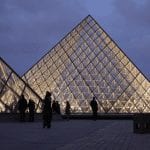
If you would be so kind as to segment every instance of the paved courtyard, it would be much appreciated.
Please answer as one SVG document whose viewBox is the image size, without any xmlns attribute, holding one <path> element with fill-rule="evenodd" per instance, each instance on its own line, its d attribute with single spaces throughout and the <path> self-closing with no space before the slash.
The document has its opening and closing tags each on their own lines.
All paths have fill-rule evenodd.
<svg viewBox="0 0 150 150">
<path fill-rule="evenodd" d="M 69 121 L 63 120 L 61 121 L 52 121 L 52 129 L 42 129 L 42 122 L 28 123 L 20 123 L 16 122 L 6 123 L 0 123 L 0 150 L 150 150 L 150 134 L 133 134 L 132 122 L 131 120 L 127 121 L 128 120 L 100 120 L 96 121 L 90 120 L 71 120 Z"/>
</svg>

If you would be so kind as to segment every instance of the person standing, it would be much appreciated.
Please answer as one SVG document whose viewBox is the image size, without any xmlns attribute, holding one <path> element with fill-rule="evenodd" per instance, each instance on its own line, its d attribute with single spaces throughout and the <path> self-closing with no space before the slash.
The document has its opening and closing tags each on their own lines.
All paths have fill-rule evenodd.
<svg viewBox="0 0 150 150">
<path fill-rule="evenodd" d="M 65 112 L 67 118 L 69 121 L 70 115 L 70 105 L 69 101 L 66 101 L 66 105 Z"/>
<path fill-rule="evenodd" d="M 59 105 L 58 101 L 56 101 L 56 113 L 60 115 L 61 114 L 60 111 L 60 103 Z"/>
<path fill-rule="evenodd" d="M 43 128 L 47 127 L 48 128 L 52 127 L 51 126 L 52 115 L 51 100 L 51 93 L 47 91 L 43 102 Z"/>
<path fill-rule="evenodd" d="M 27 101 L 24 96 L 23 93 L 20 97 L 20 98 L 18 102 L 18 108 L 20 115 L 20 121 L 23 122 L 25 121 L 25 112 L 27 108 Z"/>
<path fill-rule="evenodd" d="M 52 105 L 52 109 L 53 113 L 56 113 L 56 102 L 57 101 L 53 100 Z"/>
<path fill-rule="evenodd" d="M 34 121 L 34 117 L 35 107 L 35 102 L 34 101 L 30 99 L 28 104 L 29 112 L 29 121 L 32 122 Z"/>
<path fill-rule="evenodd" d="M 96 120 L 97 118 L 98 105 L 95 97 L 93 97 L 92 101 L 90 103 L 91 109 L 92 107 L 93 115 L 93 119 Z"/>
</svg>

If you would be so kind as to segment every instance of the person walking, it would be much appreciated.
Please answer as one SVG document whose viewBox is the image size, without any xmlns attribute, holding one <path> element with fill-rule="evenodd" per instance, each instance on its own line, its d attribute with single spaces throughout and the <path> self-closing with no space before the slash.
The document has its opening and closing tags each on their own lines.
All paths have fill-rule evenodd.
<svg viewBox="0 0 150 150">
<path fill-rule="evenodd" d="M 93 115 L 93 119 L 96 120 L 97 118 L 98 105 L 95 97 L 93 97 L 92 102 L 91 100 L 90 105 L 92 109 Z"/>
<path fill-rule="evenodd" d="M 48 128 L 52 127 L 51 126 L 52 115 L 51 100 L 51 93 L 47 91 L 43 102 L 43 128 L 47 127 Z"/>
</svg>

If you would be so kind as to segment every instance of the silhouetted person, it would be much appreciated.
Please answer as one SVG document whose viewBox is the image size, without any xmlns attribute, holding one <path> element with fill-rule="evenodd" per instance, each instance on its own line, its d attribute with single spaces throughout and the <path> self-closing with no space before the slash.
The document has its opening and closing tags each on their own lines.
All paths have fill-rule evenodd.
<svg viewBox="0 0 150 150">
<path fill-rule="evenodd" d="M 34 101 L 30 99 L 28 104 L 29 112 L 29 121 L 33 122 L 34 121 L 34 117 L 35 107 L 35 102 Z"/>
<path fill-rule="evenodd" d="M 59 105 L 58 101 L 56 101 L 56 113 L 59 114 L 60 114 L 60 103 Z"/>
<path fill-rule="evenodd" d="M 52 107 L 52 111 L 55 112 L 56 112 L 56 106 L 57 108 L 56 103 L 56 102 L 57 101 L 53 100 Z"/>
<path fill-rule="evenodd" d="M 98 105 L 96 99 L 95 101 L 95 97 L 93 97 L 92 101 L 90 103 L 91 109 L 92 107 L 93 115 L 93 119 L 96 120 L 97 118 Z"/>
<path fill-rule="evenodd" d="M 27 101 L 24 96 L 25 95 L 21 95 L 19 100 L 18 103 L 18 108 L 20 115 L 20 121 L 25 121 L 25 112 L 27 108 Z"/>
<path fill-rule="evenodd" d="M 68 120 L 70 117 L 70 112 L 71 114 L 70 109 L 70 105 L 69 101 L 66 101 L 66 104 L 65 113 Z"/>
<path fill-rule="evenodd" d="M 45 97 L 43 104 L 43 128 L 47 127 L 48 128 L 52 127 L 51 126 L 52 115 L 51 100 L 51 93 L 47 91 Z"/>
</svg>

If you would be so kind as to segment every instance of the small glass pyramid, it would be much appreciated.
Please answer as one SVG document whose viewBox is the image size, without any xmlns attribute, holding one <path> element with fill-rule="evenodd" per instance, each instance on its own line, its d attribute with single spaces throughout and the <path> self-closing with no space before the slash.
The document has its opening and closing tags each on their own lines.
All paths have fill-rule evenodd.
<svg viewBox="0 0 150 150">
<path fill-rule="evenodd" d="M 20 95 L 23 94 L 27 100 L 31 99 L 35 101 L 36 107 L 36 112 L 41 112 L 41 99 L 22 79 L 22 78 L 17 75 L 13 69 L 11 69 L 9 65 L 1 58 L 0 59 L 0 112 L 4 112 L 7 113 L 12 112 L 16 113 L 17 111 L 17 103 Z"/>
</svg>

